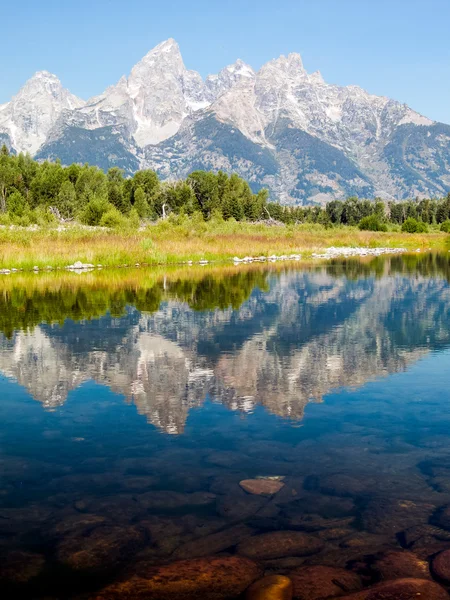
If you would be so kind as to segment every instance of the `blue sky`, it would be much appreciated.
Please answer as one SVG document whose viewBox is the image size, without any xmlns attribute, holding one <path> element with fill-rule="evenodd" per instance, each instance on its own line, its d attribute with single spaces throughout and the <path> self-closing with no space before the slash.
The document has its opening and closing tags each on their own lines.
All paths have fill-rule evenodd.
<svg viewBox="0 0 450 600">
<path fill-rule="evenodd" d="M 295 51 L 301 53 L 305 66 L 309 71 L 320 70 L 327 81 L 344 85 L 357 84 L 374 93 L 386 95 L 406 103 L 431 118 L 450 123 L 450 0 L 183 0 L 76 0 L 23 0 L 19 2 L 3 2 L 0 13 L 4 58 L 0 64 L 0 103 L 6 102 L 35 71 L 44 69 L 55 73 L 72 92 L 84 98 L 98 94 L 128 71 L 151 47 L 171 36 L 178 41 L 187 67 L 197 70 L 205 76 L 240 58 L 257 68 L 272 58 Z"/>
</svg>

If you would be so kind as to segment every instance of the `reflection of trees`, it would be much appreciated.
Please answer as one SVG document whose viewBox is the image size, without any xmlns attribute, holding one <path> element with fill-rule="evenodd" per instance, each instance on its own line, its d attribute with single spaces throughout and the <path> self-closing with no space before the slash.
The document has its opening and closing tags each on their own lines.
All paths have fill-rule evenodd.
<svg viewBox="0 0 450 600">
<path fill-rule="evenodd" d="M 100 317 L 108 312 L 117 317 L 123 316 L 127 306 L 133 306 L 141 312 L 156 312 L 162 301 L 172 299 L 186 303 L 195 310 L 207 310 L 232 308 L 237 309 L 248 298 L 255 287 L 266 289 L 266 275 L 258 271 L 243 272 L 227 276 L 207 275 L 200 279 L 194 280 L 179 278 L 175 280 L 166 279 L 154 283 L 147 288 L 144 283 L 131 287 L 115 288 L 111 290 L 106 286 L 98 289 L 94 286 L 78 285 L 63 286 L 36 291 L 33 287 L 14 287 L 0 295 L 0 331 L 9 337 L 17 330 L 28 330 L 43 322 L 63 324 L 66 319 L 77 321 L 86 320 Z"/>
<path fill-rule="evenodd" d="M 328 262 L 326 266 L 327 272 L 334 276 L 344 276 L 351 280 L 355 280 L 362 277 L 380 277 L 384 275 L 420 275 L 424 277 L 440 277 L 450 282 L 450 257 L 448 254 L 436 253 L 418 253 L 414 254 L 395 255 L 388 258 L 381 256 L 369 259 L 367 261 L 356 258 L 352 258 L 344 260 L 340 259 L 334 259 Z"/>
<path fill-rule="evenodd" d="M 404 370 L 428 351 L 448 345 L 450 341 L 450 286 L 440 274 L 448 265 L 448 260 L 429 255 L 404 259 L 378 260 L 363 264 L 351 261 L 305 270 L 284 270 L 269 277 L 265 271 L 243 271 L 220 277 L 205 275 L 196 279 L 169 278 L 146 287 L 88 290 L 81 286 L 74 290 L 48 290 L 43 293 L 19 292 L 4 295 L 1 301 L 13 317 L 28 302 L 34 309 L 34 316 L 48 315 L 48 321 L 56 321 L 68 311 L 73 317 L 62 326 L 40 325 L 32 331 L 16 331 L 10 339 L 0 337 L 0 370 L 26 387 L 33 396 L 49 408 L 63 403 L 69 391 L 90 378 L 125 396 L 151 423 L 170 433 L 182 433 L 190 408 L 201 405 L 208 395 L 234 410 L 249 411 L 258 403 L 274 414 L 300 420 L 306 405 L 312 400 L 320 401 L 324 395 L 341 386 L 359 386 L 374 378 Z M 96 311 L 112 313 L 98 318 L 92 318 Z M 56 307 L 61 296 L 64 305 Z"/>
</svg>

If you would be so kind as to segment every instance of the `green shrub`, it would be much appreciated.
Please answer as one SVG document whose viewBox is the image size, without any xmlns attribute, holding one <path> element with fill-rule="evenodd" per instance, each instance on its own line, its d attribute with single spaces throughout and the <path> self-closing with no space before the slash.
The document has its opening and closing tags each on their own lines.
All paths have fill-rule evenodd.
<svg viewBox="0 0 450 600">
<path fill-rule="evenodd" d="M 359 225 L 359 229 L 362 230 L 387 232 L 387 225 L 380 220 L 379 216 L 374 214 L 375 215 L 370 215 L 365 217 L 360 220 Z"/>
<path fill-rule="evenodd" d="M 56 225 L 56 220 L 53 214 L 47 209 L 43 206 L 38 206 L 33 210 L 28 212 L 30 221 L 40 227 L 47 227 L 50 225 Z"/>
<path fill-rule="evenodd" d="M 118 228 L 124 225 L 125 218 L 119 210 L 114 206 L 110 204 L 106 212 L 104 212 L 100 220 L 99 224 L 103 227 L 114 228 Z"/>
<path fill-rule="evenodd" d="M 128 216 L 128 225 L 133 229 L 138 229 L 140 226 L 141 221 L 140 216 L 136 208 L 134 207 L 133 207 L 130 212 Z"/>
<path fill-rule="evenodd" d="M 28 207 L 28 203 L 22 194 L 18 191 L 14 191 L 7 199 L 7 210 L 10 215 L 14 215 L 20 217 L 25 213 Z"/>
<path fill-rule="evenodd" d="M 100 223 L 104 214 L 108 212 L 113 206 L 103 197 L 94 196 L 86 205 L 83 210 L 80 216 L 80 219 L 83 224 L 93 226 L 98 226 Z"/>
<path fill-rule="evenodd" d="M 450 233 L 450 219 L 447 219 L 441 224 L 440 229 L 441 231 L 446 233 Z"/>
<path fill-rule="evenodd" d="M 428 228 L 426 224 L 411 217 L 410 217 L 402 224 L 402 231 L 409 233 L 424 233 L 428 231 Z"/>
</svg>

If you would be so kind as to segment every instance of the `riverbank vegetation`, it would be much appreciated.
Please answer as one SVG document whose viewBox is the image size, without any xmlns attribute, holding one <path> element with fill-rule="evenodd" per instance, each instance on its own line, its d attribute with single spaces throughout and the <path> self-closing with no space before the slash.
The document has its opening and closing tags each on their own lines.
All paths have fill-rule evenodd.
<svg viewBox="0 0 450 600">
<path fill-rule="evenodd" d="M 49 162 L 39 163 L 24 155 L 10 155 L 4 146 L 0 153 L 0 268 L 64 267 L 76 261 L 98 265 L 164 264 L 204 260 L 225 260 L 235 257 L 299 253 L 306 256 L 330 246 L 402 247 L 411 250 L 445 247 L 450 227 L 450 193 L 446 198 L 408 201 L 397 203 L 351 198 L 344 201 L 333 201 L 324 206 L 285 206 L 269 201 L 267 190 L 252 191 L 249 184 L 237 175 L 199 171 L 190 174 L 185 180 L 161 182 L 155 172 L 148 170 L 138 172 L 127 179 L 119 169 L 113 167 L 106 174 L 95 166 L 73 164 L 69 166 Z"/>
</svg>

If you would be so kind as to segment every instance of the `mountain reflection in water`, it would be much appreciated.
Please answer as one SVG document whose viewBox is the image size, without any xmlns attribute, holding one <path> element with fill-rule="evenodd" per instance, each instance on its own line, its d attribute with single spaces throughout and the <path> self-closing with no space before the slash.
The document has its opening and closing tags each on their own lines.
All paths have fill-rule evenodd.
<svg viewBox="0 0 450 600">
<path fill-rule="evenodd" d="M 376 553 L 409 548 L 422 560 L 450 546 L 450 520 L 441 519 L 450 500 L 450 401 L 448 367 L 450 336 L 450 264 L 448 256 L 430 254 L 359 261 L 346 261 L 299 269 L 263 266 L 161 273 L 147 271 L 6 278 L 0 284 L 0 580 L 15 598 L 95 598 L 98 590 L 116 580 L 147 573 L 146 569 L 175 560 L 223 553 L 255 557 L 268 572 L 285 573 L 304 564 L 347 567 L 371 555 L 358 574 L 366 584 L 381 578 L 373 566 Z M 247 540 L 276 531 L 302 531 L 313 540 L 312 550 L 285 548 L 279 539 L 266 557 Z M 239 481 L 272 475 L 281 489 L 273 498 L 245 493 Z"/>
<path fill-rule="evenodd" d="M 360 269 L 368 276 L 350 279 L 345 271 L 337 274 L 333 267 L 279 273 L 249 272 L 218 279 L 208 276 L 196 281 L 167 281 L 134 293 L 126 290 L 107 295 L 86 289 L 49 291 L 40 296 L 20 289 L 20 302 L 16 302 L 14 291 L 3 299 L 2 319 L 7 328 L 7 318 L 27 325 L 36 317 L 35 327 L 16 330 L 7 337 L 0 337 L 0 371 L 26 388 L 34 398 L 50 409 L 63 404 L 71 390 L 90 380 L 106 386 L 136 405 L 138 412 L 147 416 L 148 421 L 168 433 L 182 433 L 190 407 L 200 407 L 207 397 L 234 410 L 251 412 L 258 403 L 277 416 L 301 419 L 308 401 L 319 401 L 332 390 L 345 386 L 359 386 L 375 378 L 404 370 L 421 356 L 448 343 L 450 339 L 450 294 L 447 281 L 422 275 L 409 277 L 397 272 L 402 261 L 381 261 L 383 276 L 374 276 L 376 264 Z M 356 264 L 351 262 L 346 265 L 351 276 Z M 86 319 L 92 309 L 95 318 Z M 62 322 L 53 326 L 55 318 Z"/>
</svg>

